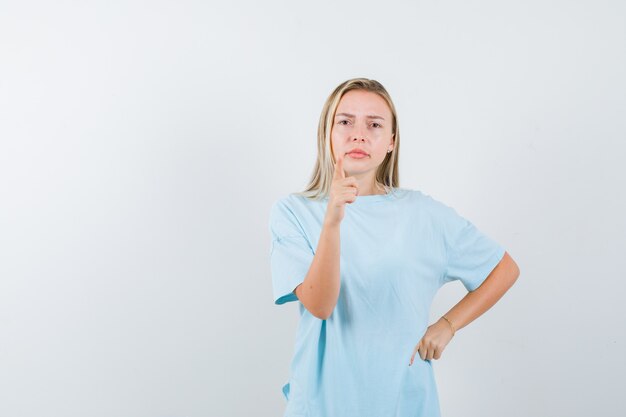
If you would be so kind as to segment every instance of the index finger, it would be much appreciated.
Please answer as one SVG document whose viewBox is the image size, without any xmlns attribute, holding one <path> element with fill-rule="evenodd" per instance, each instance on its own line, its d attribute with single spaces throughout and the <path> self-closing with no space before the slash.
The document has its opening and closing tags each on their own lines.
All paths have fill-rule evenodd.
<svg viewBox="0 0 626 417">
<path fill-rule="evenodd" d="M 341 178 L 341 179 L 345 178 L 345 173 L 343 169 L 343 156 L 339 155 L 341 156 L 338 156 L 334 171 L 334 178 Z"/>
</svg>

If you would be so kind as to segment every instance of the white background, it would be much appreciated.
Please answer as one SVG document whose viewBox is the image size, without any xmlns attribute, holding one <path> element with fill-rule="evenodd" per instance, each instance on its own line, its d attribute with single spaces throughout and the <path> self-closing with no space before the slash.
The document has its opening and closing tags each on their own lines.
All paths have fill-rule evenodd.
<svg viewBox="0 0 626 417">
<path fill-rule="evenodd" d="M 443 416 L 624 416 L 623 379 L 625 374 L 626 182 L 626 4 L 621 1 L 530 1 L 308 2 L 276 1 L 216 2 L 178 1 L 60 2 L 4 1 L 0 3 L 0 416 L 280 416 L 286 403 L 279 388 L 286 382 L 298 318 L 297 303 L 273 306 L 269 265 L 268 209 L 277 198 L 305 187 L 316 158 L 316 126 L 325 98 L 343 80 L 361 76 L 378 80 L 388 89 L 399 111 L 401 186 L 420 190 L 452 206 L 507 249 L 522 271 L 517 282 L 492 309 L 458 332 L 434 366 Z M 443 286 L 433 303 L 431 323 L 455 304 L 466 292 L 459 281 Z"/>
</svg>

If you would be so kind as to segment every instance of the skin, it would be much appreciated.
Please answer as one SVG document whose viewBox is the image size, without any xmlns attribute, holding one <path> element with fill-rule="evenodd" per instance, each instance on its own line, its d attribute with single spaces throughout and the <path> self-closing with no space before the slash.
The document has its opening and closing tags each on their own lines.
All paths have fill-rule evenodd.
<svg viewBox="0 0 626 417">
<path fill-rule="evenodd" d="M 339 170 L 335 169 L 335 180 L 338 194 L 344 194 L 343 202 L 338 200 L 334 206 L 336 213 L 331 217 L 327 211 L 327 219 L 342 221 L 345 203 L 355 201 L 345 198 L 350 195 L 349 186 L 355 183 L 347 180 L 356 179 L 356 195 L 385 194 L 375 185 L 375 172 L 384 159 L 388 151 L 394 148 L 394 137 L 391 130 L 392 113 L 384 99 L 375 93 L 361 90 L 351 90 L 343 96 L 336 111 L 333 129 L 331 133 L 332 148 L 335 158 L 345 158 L 342 165 L 339 161 Z M 453 336 L 452 324 L 457 331 L 466 326 L 494 305 L 514 283 L 519 275 L 519 267 L 506 251 L 503 258 L 478 289 L 470 292 L 444 315 L 453 323 L 451 324 L 442 318 L 430 326 L 415 346 L 408 365 L 413 363 L 417 352 L 423 360 L 439 359 L 443 351 Z M 358 159 L 351 158 L 346 152 L 356 147 L 363 149 L 370 154 L 368 158 Z M 383 119 L 367 117 L 378 116 Z M 348 117 L 342 113 L 353 115 Z M 345 174 L 341 173 L 343 167 Z"/>
<path fill-rule="evenodd" d="M 520 273 L 518 266 L 506 251 L 503 258 L 478 288 L 469 292 L 454 306 L 444 315 L 452 322 L 457 331 L 473 321 L 493 306 L 516 281 Z M 409 365 L 413 364 L 416 353 L 424 360 L 439 359 L 443 351 L 453 336 L 452 327 L 445 319 L 441 318 L 436 322 L 428 327 L 427 330 L 415 347 L 411 356 Z"/>
<path fill-rule="evenodd" d="M 296 295 L 308 311 L 320 319 L 325 320 L 331 315 L 336 305 L 340 290 L 340 224 L 344 216 L 344 204 L 354 202 L 356 198 L 356 180 L 353 176 L 346 178 L 343 168 L 343 158 L 340 156 L 335 165 L 329 200 L 316 252 L 308 272 L 303 282 L 295 288 Z"/>
<path fill-rule="evenodd" d="M 331 146 L 336 163 L 338 156 L 344 157 L 343 169 L 347 177 L 354 177 L 356 181 L 357 195 L 385 194 L 384 189 L 376 187 L 375 176 L 378 166 L 383 162 L 388 150 L 392 150 L 394 146 L 394 136 L 391 129 L 392 114 L 385 100 L 376 93 L 362 90 L 351 90 L 343 95 L 335 113 L 334 122 L 331 132 Z M 352 158 L 347 152 L 358 147 L 370 155 L 361 159 Z M 371 118 L 367 116 L 375 116 L 380 118 Z"/>
<path fill-rule="evenodd" d="M 331 149 L 335 158 L 335 166 L 326 213 L 315 255 L 305 278 L 294 290 L 295 294 L 308 311 L 315 316 L 323 320 L 327 319 L 335 308 L 340 290 L 340 224 L 344 216 L 345 205 L 354 202 L 358 195 L 384 194 L 384 189 L 376 188 L 375 179 L 376 168 L 381 164 L 389 150 L 393 149 L 394 143 L 390 125 L 392 114 L 385 101 L 378 94 L 359 90 L 351 90 L 342 96 L 335 114 L 331 136 Z M 347 153 L 357 147 L 365 151 L 369 156 L 359 159 L 353 158 Z"/>
<path fill-rule="evenodd" d="M 295 290 L 297 296 L 307 309 L 320 319 L 327 319 L 332 313 L 338 299 L 340 286 L 339 271 L 340 224 L 344 216 L 345 205 L 355 201 L 358 195 L 384 194 L 384 190 L 376 187 L 375 172 L 394 145 L 394 136 L 391 131 L 391 112 L 385 101 L 377 94 L 361 90 L 351 90 L 342 97 L 337 109 L 331 134 L 331 147 L 335 160 L 335 169 L 325 218 L 316 254 L 306 278 Z M 506 251 L 502 259 L 477 290 L 470 292 L 445 314 L 457 331 L 469 324 L 493 306 L 516 281 L 521 271 Z M 452 326 L 442 318 L 430 325 L 415 346 L 408 365 L 413 365 L 416 353 L 424 360 L 439 359 L 453 336 Z M 356 146 L 370 155 L 361 159 L 354 159 L 347 153 Z"/>
</svg>

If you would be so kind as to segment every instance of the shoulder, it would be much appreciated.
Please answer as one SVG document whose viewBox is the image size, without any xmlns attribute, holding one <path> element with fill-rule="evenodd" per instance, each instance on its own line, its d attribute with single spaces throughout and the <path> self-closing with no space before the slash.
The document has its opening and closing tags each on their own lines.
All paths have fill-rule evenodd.
<svg viewBox="0 0 626 417">
<path fill-rule="evenodd" d="M 291 193 L 278 197 L 271 206 L 269 215 L 270 219 L 270 223 L 276 223 L 285 222 L 297 224 L 301 227 L 310 220 L 312 213 L 317 209 L 316 205 L 326 204 L 327 200 L 322 199 L 316 200 L 302 195 L 298 193 Z"/>
<path fill-rule="evenodd" d="M 458 228 L 466 221 L 459 214 L 455 208 L 439 199 L 421 190 L 409 190 L 412 206 L 419 212 L 421 216 L 429 221 L 434 229 L 446 233 Z"/>
<path fill-rule="evenodd" d="M 431 195 L 421 190 L 415 189 L 410 189 L 402 188 L 399 195 L 404 196 L 409 199 L 410 202 L 416 204 L 422 209 L 426 210 L 435 214 L 440 214 L 454 209 L 440 200 L 435 198 Z"/>
<path fill-rule="evenodd" d="M 282 195 L 277 198 L 271 205 L 269 214 L 270 222 L 279 222 L 293 216 L 293 205 L 292 201 L 293 199 L 291 195 Z"/>
<path fill-rule="evenodd" d="M 280 196 L 273 202 L 270 211 L 272 213 L 279 213 L 296 215 L 311 206 L 317 204 L 322 204 L 327 200 L 315 200 L 294 192 Z"/>
</svg>

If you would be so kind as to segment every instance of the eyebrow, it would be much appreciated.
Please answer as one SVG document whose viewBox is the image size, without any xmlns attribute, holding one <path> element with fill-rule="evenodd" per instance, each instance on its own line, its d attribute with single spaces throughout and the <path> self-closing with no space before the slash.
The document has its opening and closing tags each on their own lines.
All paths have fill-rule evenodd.
<svg viewBox="0 0 626 417">
<path fill-rule="evenodd" d="M 366 118 L 373 119 L 378 119 L 385 120 L 384 118 L 377 115 L 367 115 Z M 345 113 L 339 113 L 334 117 L 344 116 L 354 118 L 355 116 L 351 114 Z"/>
</svg>

